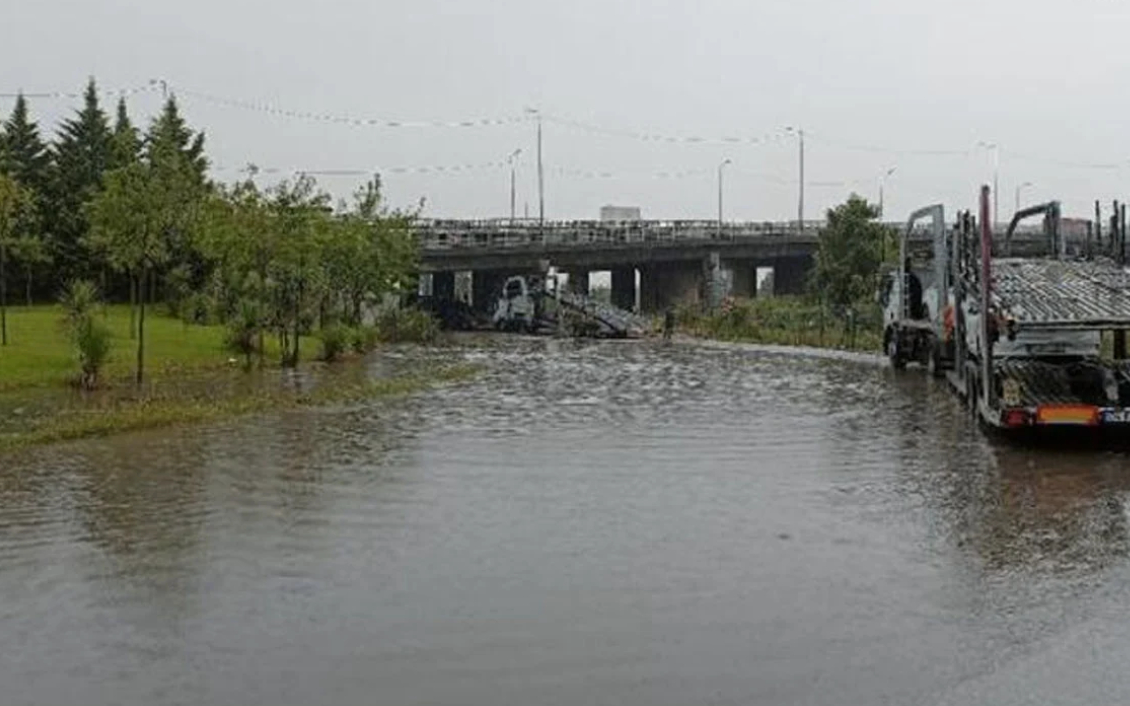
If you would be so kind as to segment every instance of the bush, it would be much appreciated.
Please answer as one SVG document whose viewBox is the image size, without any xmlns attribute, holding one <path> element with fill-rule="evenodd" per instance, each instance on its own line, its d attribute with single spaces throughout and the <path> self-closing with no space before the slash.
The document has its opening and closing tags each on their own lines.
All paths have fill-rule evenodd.
<svg viewBox="0 0 1130 706">
<path fill-rule="evenodd" d="M 70 282 L 60 299 L 65 311 L 64 323 L 68 335 L 78 354 L 80 369 L 79 384 L 88 390 L 97 386 L 101 371 L 109 357 L 112 344 L 112 335 L 105 325 L 96 320 L 95 314 L 99 306 L 99 293 L 97 287 L 91 282 L 83 279 Z"/>
<path fill-rule="evenodd" d="M 249 368 L 252 355 L 259 352 L 259 334 L 261 326 L 260 308 L 253 302 L 244 300 L 238 303 L 235 313 L 228 322 L 225 335 L 224 344 L 226 349 L 245 358 L 245 363 Z"/>
<path fill-rule="evenodd" d="M 332 324 L 322 329 L 319 336 L 322 346 L 321 360 L 331 362 L 338 359 L 354 342 L 354 333 L 350 328 L 340 324 Z"/>
<path fill-rule="evenodd" d="M 353 329 L 352 346 L 353 350 L 359 354 L 365 354 L 375 349 L 380 341 L 380 332 L 376 327 L 366 326 L 362 326 L 357 328 Z"/>
<path fill-rule="evenodd" d="M 87 389 L 92 389 L 97 386 L 101 371 L 108 360 L 112 345 L 112 334 L 106 326 L 96 320 L 92 316 L 88 317 L 76 325 L 72 331 L 72 340 L 78 352 L 81 371 L 80 385 Z"/>
<path fill-rule="evenodd" d="M 431 343 L 438 337 L 439 325 L 436 319 L 429 313 L 416 308 L 389 308 L 377 317 L 376 325 L 380 340 L 392 343 L 402 342 L 425 343 Z"/>
</svg>

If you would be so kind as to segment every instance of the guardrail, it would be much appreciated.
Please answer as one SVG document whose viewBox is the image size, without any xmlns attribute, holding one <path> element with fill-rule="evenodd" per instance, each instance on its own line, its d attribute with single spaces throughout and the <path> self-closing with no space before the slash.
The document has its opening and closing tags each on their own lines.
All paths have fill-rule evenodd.
<svg viewBox="0 0 1130 706">
<path fill-rule="evenodd" d="M 422 250 L 444 250 L 454 248 L 510 248 L 553 245 L 618 245 L 638 243 L 664 243 L 718 240 L 737 240 L 769 236 L 780 237 L 815 237 L 823 224 L 818 222 L 806 222 L 801 228 L 795 223 L 719 223 L 715 221 L 579 221 L 547 222 L 542 227 L 535 221 L 516 221 L 482 220 L 478 221 L 433 220 L 419 222 L 416 227 Z"/>
</svg>

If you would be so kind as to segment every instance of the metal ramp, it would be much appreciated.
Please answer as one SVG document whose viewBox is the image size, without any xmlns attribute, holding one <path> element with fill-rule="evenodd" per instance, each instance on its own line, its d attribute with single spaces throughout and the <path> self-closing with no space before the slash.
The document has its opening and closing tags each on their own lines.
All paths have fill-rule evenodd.
<svg viewBox="0 0 1130 706">
<path fill-rule="evenodd" d="M 993 260 L 992 283 L 992 303 L 1002 315 L 1014 319 L 1021 328 L 1040 329 L 1073 329 L 1130 328 L 1130 274 L 1113 260 L 1105 259 L 1073 261 L 1069 260 L 1001 258 Z"/>
<path fill-rule="evenodd" d="M 584 295 L 564 291 L 560 293 L 561 307 L 578 312 L 584 316 L 593 319 L 608 329 L 613 334 L 619 336 L 630 336 L 641 335 L 646 330 L 647 324 L 645 320 L 627 311 Z"/>
</svg>

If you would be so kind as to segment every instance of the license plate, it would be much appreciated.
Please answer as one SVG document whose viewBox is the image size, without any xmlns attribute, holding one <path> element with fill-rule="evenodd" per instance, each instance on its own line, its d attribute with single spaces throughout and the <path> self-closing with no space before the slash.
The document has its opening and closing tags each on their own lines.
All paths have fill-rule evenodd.
<svg viewBox="0 0 1130 706">
<path fill-rule="evenodd" d="M 1107 409 L 1102 411 L 1101 416 L 1102 422 L 1106 424 L 1130 424 L 1130 409 Z"/>
</svg>

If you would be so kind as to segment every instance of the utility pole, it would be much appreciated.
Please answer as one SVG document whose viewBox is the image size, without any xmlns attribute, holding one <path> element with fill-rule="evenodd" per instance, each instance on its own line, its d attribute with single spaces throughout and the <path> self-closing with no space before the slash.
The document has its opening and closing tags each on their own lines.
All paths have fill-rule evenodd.
<svg viewBox="0 0 1130 706">
<path fill-rule="evenodd" d="M 723 168 L 733 162 L 728 158 L 719 164 L 718 171 L 718 211 L 717 234 L 717 238 L 721 239 L 722 235 L 723 213 Z"/>
</svg>

